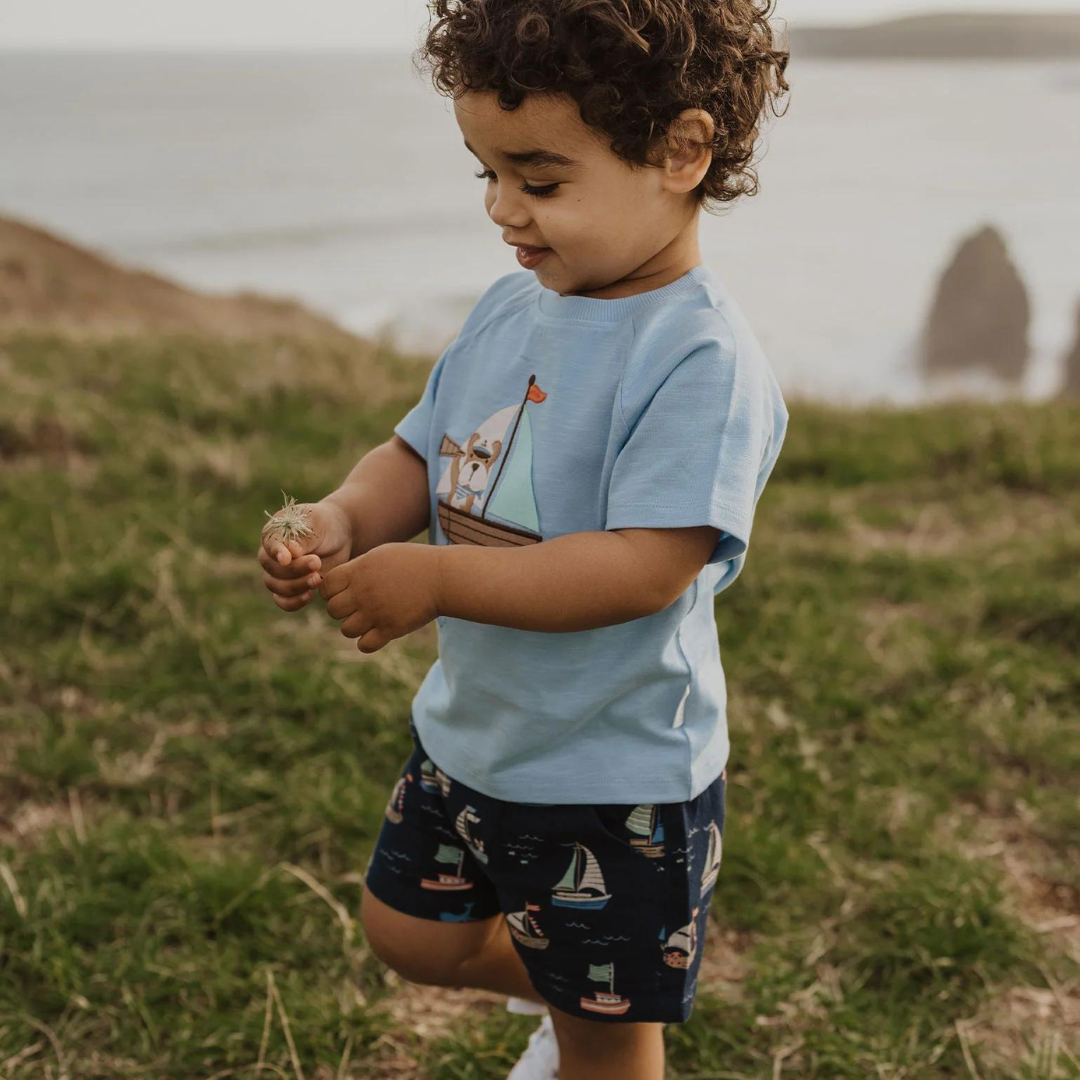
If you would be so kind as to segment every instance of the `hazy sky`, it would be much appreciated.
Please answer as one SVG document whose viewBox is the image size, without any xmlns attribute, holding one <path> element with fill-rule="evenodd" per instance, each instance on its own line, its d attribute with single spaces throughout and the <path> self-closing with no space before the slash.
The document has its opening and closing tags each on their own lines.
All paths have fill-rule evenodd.
<svg viewBox="0 0 1080 1080">
<path fill-rule="evenodd" d="M 165 0 L 0 0 L 0 46 L 129 47 L 194 45 L 211 47 L 334 46 L 409 49 L 427 20 L 425 0 Z M 793 25 L 800 23 L 872 21 L 866 10 L 872 7 L 872 18 L 937 10 L 1053 10 L 1080 11 L 1080 0 L 1042 0 L 1029 5 L 1020 0 L 872 0 L 778 0 L 775 13 Z"/>
</svg>

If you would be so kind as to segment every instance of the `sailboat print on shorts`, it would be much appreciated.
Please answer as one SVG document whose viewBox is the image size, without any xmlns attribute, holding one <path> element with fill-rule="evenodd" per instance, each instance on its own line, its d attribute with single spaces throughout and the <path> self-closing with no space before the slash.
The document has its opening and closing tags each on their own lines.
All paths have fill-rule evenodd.
<svg viewBox="0 0 1080 1080">
<path fill-rule="evenodd" d="M 436 768 L 430 758 L 425 758 L 420 767 L 420 786 L 422 790 L 431 793 L 440 790 L 440 785 L 436 775 Z"/>
<path fill-rule="evenodd" d="M 483 842 L 471 836 L 468 829 L 469 823 L 478 823 L 481 819 L 476 815 L 475 810 L 472 806 L 466 806 L 458 815 L 455 822 L 455 828 L 464 841 L 473 855 L 483 864 L 488 864 L 489 856 L 485 853 Z"/>
<path fill-rule="evenodd" d="M 709 827 L 709 843 L 701 880 L 701 891 L 706 892 L 715 882 L 720 868 L 722 853 L 722 835 L 715 822 L 710 820 Z"/>
<path fill-rule="evenodd" d="M 385 815 L 392 823 L 400 823 L 403 819 L 403 806 L 407 782 L 412 780 L 411 773 L 399 778 L 392 791 L 385 810 Z"/>
<path fill-rule="evenodd" d="M 474 883 L 461 876 L 461 872 L 465 855 L 464 849 L 440 843 L 435 857 L 436 861 L 456 865 L 456 873 L 452 874 L 439 872 L 436 879 L 421 878 L 421 887 L 436 891 L 458 891 L 472 888 Z"/>
<path fill-rule="evenodd" d="M 589 964 L 588 979 L 609 983 L 608 991 L 595 991 L 593 998 L 583 996 L 579 999 L 581 1007 L 589 1011 L 611 1015 L 622 1015 L 630 1008 L 630 1000 L 614 993 L 614 963 L 610 962 L 602 965 Z"/>
<path fill-rule="evenodd" d="M 538 405 L 547 397 L 536 382 L 536 375 L 530 375 L 526 391 L 521 401 L 498 410 L 487 418 L 471 433 L 463 447 L 444 432 L 439 454 L 452 458 L 436 487 L 439 524 L 449 543 L 488 546 L 523 546 L 540 542 L 538 515 L 532 479 L 533 436 L 529 405 Z"/>
<path fill-rule="evenodd" d="M 672 933 L 665 943 L 664 940 L 665 931 L 663 929 L 660 935 L 663 960 L 668 966 L 679 969 L 688 969 L 697 951 L 697 916 L 700 909 L 695 907 L 693 911 L 691 922 Z"/>
<path fill-rule="evenodd" d="M 440 768 L 436 766 L 434 771 L 434 775 L 436 780 L 437 786 L 445 798 L 449 793 L 451 785 L 450 779 Z"/>
<path fill-rule="evenodd" d="M 664 855 L 664 833 L 663 824 L 659 821 L 658 808 L 655 804 L 645 804 L 636 807 L 625 822 L 626 828 L 636 834 L 636 838 L 630 840 L 630 845 L 647 857 L 656 858 Z"/>
<path fill-rule="evenodd" d="M 520 943 L 530 948 L 541 949 L 547 948 L 551 940 L 545 936 L 531 913 L 540 911 L 540 905 L 527 903 L 524 910 L 512 912 L 506 915 L 506 920 L 512 937 Z"/>
<path fill-rule="evenodd" d="M 596 858 L 588 848 L 575 841 L 572 859 L 564 875 L 554 887 L 552 897 L 552 905 L 590 910 L 603 908 L 612 895 L 606 891 L 606 885 Z"/>
</svg>

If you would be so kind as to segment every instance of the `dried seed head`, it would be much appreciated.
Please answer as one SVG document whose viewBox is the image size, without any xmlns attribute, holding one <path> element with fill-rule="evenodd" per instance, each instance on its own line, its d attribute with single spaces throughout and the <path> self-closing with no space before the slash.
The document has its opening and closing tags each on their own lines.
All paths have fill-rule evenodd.
<svg viewBox="0 0 1080 1080">
<path fill-rule="evenodd" d="M 294 497 L 288 496 L 282 491 L 283 496 L 286 500 L 285 505 L 271 516 L 268 511 L 263 510 L 270 520 L 263 526 L 262 532 L 264 536 L 269 532 L 277 531 L 283 544 L 296 541 L 305 536 L 310 535 L 313 531 L 305 519 L 306 508 L 297 506 Z"/>
</svg>

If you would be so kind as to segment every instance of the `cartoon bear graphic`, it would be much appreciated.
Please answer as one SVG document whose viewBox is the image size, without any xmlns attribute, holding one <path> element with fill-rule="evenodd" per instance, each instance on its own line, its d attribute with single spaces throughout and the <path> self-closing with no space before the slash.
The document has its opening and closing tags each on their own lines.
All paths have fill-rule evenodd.
<svg viewBox="0 0 1080 1080">
<path fill-rule="evenodd" d="M 451 492 L 450 505 L 471 513 L 476 500 L 484 495 L 503 447 L 503 441 L 479 430 L 470 434 L 462 455 L 453 457 L 450 464 L 450 482 Z"/>
<path fill-rule="evenodd" d="M 548 397 L 531 375 L 521 400 L 498 409 L 477 425 L 462 445 L 446 432 L 442 438 L 439 454 L 450 459 L 436 485 L 438 521 L 447 542 L 495 546 L 531 544 L 542 540 L 532 479 L 533 427 L 529 406 L 535 408 Z"/>
</svg>

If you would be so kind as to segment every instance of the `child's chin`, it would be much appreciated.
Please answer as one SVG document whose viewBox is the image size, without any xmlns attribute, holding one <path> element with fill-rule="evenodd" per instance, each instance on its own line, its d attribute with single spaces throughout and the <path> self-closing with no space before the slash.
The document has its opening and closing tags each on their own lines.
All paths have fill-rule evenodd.
<svg viewBox="0 0 1080 1080">
<path fill-rule="evenodd" d="M 550 265 L 552 261 L 552 256 L 548 255 L 538 266 L 534 267 L 532 271 L 537 277 L 542 279 L 546 282 L 550 282 L 554 280 L 557 275 L 553 274 Z"/>
</svg>

